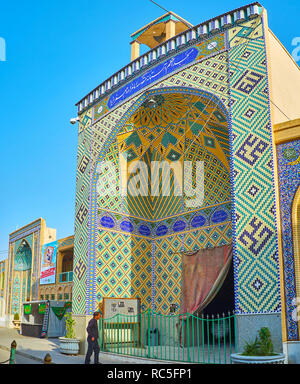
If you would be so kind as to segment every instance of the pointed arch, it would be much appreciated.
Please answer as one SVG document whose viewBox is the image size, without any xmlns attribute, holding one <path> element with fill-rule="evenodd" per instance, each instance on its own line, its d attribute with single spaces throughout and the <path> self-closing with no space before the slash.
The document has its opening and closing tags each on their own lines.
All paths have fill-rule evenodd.
<svg viewBox="0 0 300 384">
<path fill-rule="evenodd" d="M 292 208 L 292 222 L 293 240 L 294 260 L 295 276 L 297 303 L 298 304 L 300 300 L 300 187 L 298 187 L 293 201 Z M 300 322 L 298 319 L 298 331 L 300 334 Z"/>
</svg>

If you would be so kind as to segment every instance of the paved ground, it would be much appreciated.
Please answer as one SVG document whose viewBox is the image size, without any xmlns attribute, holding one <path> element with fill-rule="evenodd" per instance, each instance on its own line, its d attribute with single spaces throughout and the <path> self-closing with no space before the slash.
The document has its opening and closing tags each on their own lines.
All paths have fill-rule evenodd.
<svg viewBox="0 0 300 384">
<path fill-rule="evenodd" d="M 19 332 L 15 329 L 0 327 L 0 363 L 8 359 L 10 350 L 11 343 L 15 340 L 17 344 L 16 355 L 16 364 L 43 364 L 45 355 L 49 353 L 52 358 L 52 363 L 57 364 L 84 364 L 85 355 L 71 356 L 60 353 L 59 348 L 59 339 L 43 339 L 24 336 L 19 334 Z M 100 353 L 99 358 L 100 362 L 104 364 L 153 364 L 168 363 L 166 362 L 162 362 L 145 359 L 134 359 L 127 357 L 119 356 L 111 354 Z"/>
<path fill-rule="evenodd" d="M 40 362 L 31 358 L 22 356 L 22 355 L 17 354 L 15 357 L 15 363 L 18 364 L 44 364 Z M 8 365 L 10 363 L 6 361 L 9 359 L 10 355 L 10 351 L 4 350 L 5 349 L 0 349 L 0 364 L 4 364 Z M 3 363 L 4 362 L 6 363 Z"/>
</svg>

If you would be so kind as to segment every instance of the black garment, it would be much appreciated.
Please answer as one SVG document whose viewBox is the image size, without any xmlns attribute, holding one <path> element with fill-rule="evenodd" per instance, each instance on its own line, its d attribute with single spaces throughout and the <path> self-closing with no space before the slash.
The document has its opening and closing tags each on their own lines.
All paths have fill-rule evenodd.
<svg viewBox="0 0 300 384">
<path fill-rule="evenodd" d="M 98 365 L 98 358 L 100 350 L 98 343 L 98 326 L 97 321 L 94 317 L 89 322 L 87 328 L 86 328 L 88 335 L 87 339 L 88 343 L 88 348 L 85 360 L 85 364 L 89 364 L 92 353 L 94 352 L 94 363 Z M 94 338 L 94 341 L 92 341 L 92 338 Z"/>
<path fill-rule="evenodd" d="M 96 339 L 93 341 L 88 339 L 88 348 L 85 360 L 85 364 L 89 364 L 92 353 L 94 352 L 94 363 L 97 364 L 99 363 L 99 359 L 98 361 L 100 349 L 98 344 L 98 340 Z"/>
<path fill-rule="evenodd" d="M 88 340 L 92 338 L 93 337 L 96 339 L 94 340 L 98 340 L 98 327 L 97 320 L 94 318 L 93 318 L 89 321 L 86 331 L 87 329 L 88 336 Z"/>
</svg>

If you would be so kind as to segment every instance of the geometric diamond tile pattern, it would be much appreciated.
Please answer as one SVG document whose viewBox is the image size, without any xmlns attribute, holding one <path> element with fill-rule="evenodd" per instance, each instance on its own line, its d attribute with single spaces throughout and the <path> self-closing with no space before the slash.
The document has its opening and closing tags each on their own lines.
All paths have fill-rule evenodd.
<svg viewBox="0 0 300 384">
<path fill-rule="evenodd" d="M 167 314 L 169 313 L 170 304 L 175 304 L 180 305 L 181 285 L 181 251 L 183 242 L 183 238 L 179 236 L 174 236 L 158 240 L 155 243 L 155 297 L 155 311 Z"/>
<path fill-rule="evenodd" d="M 294 212 L 293 210 L 296 194 L 300 187 L 300 140 L 295 140 L 290 142 L 284 143 L 277 146 L 280 199 L 282 238 L 282 242 L 284 282 L 285 304 L 286 317 L 287 337 L 288 340 L 299 340 L 299 321 L 295 321 L 294 313 L 296 308 L 297 301 L 295 300 L 299 295 L 299 278 L 297 274 L 297 255 L 295 255 L 295 250 L 296 238 L 294 230 L 295 225 L 293 218 Z"/>
<path fill-rule="evenodd" d="M 169 314 L 170 304 L 177 304 L 178 308 L 180 307 L 181 288 L 182 276 L 182 252 L 194 251 L 199 249 L 217 247 L 230 243 L 232 240 L 232 234 L 231 221 L 221 226 L 217 226 L 190 232 L 180 235 L 166 237 L 154 240 L 155 250 L 154 286 L 155 306 L 155 310 L 164 314 Z"/>
<path fill-rule="evenodd" d="M 140 297 L 143 310 L 151 305 L 152 296 L 152 255 L 151 242 L 146 239 L 103 230 L 98 230 L 98 237 L 97 262 L 96 282 L 97 280 L 96 301 L 101 302 L 103 297 Z"/>
<path fill-rule="evenodd" d="M 74 313 L 83 314 L 86 312 L 87 279 L 87 270 L 88 238 L 88 218 L 89 204 L 88 206 L 89 196 L 90 170 L 90 148 L 91 128 L 89 126 L 82 130 L 78 137 L 78 144 L 76 186 L 75 215 L 74 248 L 74 266 L 73 283 L 72 302 Z"/>
<path fill-rule="evenodd" d="M 268 105 L 266 62 L 263 37 L 240 45 L 236 45 L 230 50 L 229 55 L 231 78 L 231 104 L 233 148 L 234 204 L 236 222 L 235 227 L 236 238 L 235 243 L 235 274 L 237 287 L 236 304 L 237 311 L 241 313 L 270 312 L 278 312 L 280 302 L 279 295 L 276 224 L 274 213 L 274 194 L 272 156 L 272 148 L 270 132 L 270 119 Z"/>
<path fill-rule="evenodd" d="M 228 29 L 226 33 L 226 47 L 223 33 L 216 36 L 220 50 L 213 52 L 205 42 L 197 45 L 199 58 L 189 66 L 155 84 L 144 93 L 136 94 L 110 112 L 106 98 L 81 116 L 78 150 L 75 232 L 74 290 L 73 303 L 76 313 L 92 313 L 99 301 L 106 296 L 140 297 L 144 308 L 154 305 L 156 310 L 167 314 L 171 303 L 180 305 L 181 285 L 181 251 L 217 246 L 234 241 L 234 263 L 236 312 L 244 313 L 278 312 L 280 308 L 278 274 L 277 238 L 274 205 L 273 164 L 271 147 L 269 105 L 265 50 L 262 25 L 259 20 L 251 20 Z M 95 167 L 101 161 L 109 158 L 118 165 L 117 145 L 124 148 L 132 159 L 154 156 L 158 153 L 169 161 L 179 160 L 187 147 L 191 158 L 205 159 L 205 154 L 198 152 L 202 146 L 211 152 L 210 158 L 206 160 L 206 166 L 214 165 L 214 170 L 205 177 L 206 187 L 215 192 L 206 191 L 208 204 L 227 203 L 232 197 L 234 225 L 229 221 L 212 225 L 196 230 L 187 230 L 157 238 L 146 235 L 127 234 L 99 226 L 97 210 L 109 211 L 111 222 L 117 222 L 124 211 L 118 192 L 113 196 L 111 183 L 100 183 L 99 187 L 104 197 L 100 203 L 95 197 L 96 184 L 94 174 Z M 222 104 L 222 109 L 214 109 L 214 105 L 204 98 L 189 110 L 194 119 L 191 125 L 186 118 L 184 130 L 179 124 L 173 127 L 166 114 L 162 115 L 163 129 L 155 125 L 152 111 L 143 111 L 144 115 L 134 114 L 150 93 L 162 95 L 166 86 L 169 90 L 164 93 L 197 92 L 202 95 L 211 95 Z M 169 233 L 171 222 L 168 218 L 156 216 L 152 219 L 165 222 L 159 228 Z M 202 116 L 208 111 L 211 118 L 208 125 L 195 121 L 196 112 Z M 176 214 L 190 214 L 192 210 L 180 210 L 182 202 L 176 199 Z M 137 119 L 140 131 L 131 129 L 131 123 L 126 125 L 132 116 Z M 160 137 L 153 152 L 148 150 L 147 143 L 155 140 Z M 132 204 L 132 209 L 140 210 L 145 209 L 140 198 L 140 206 Z M 201 136 L 201 146 L 192 142 L 196 136 Z M 155 203 L 159 211 L 165 210 L 164 204 Z M 172 201 L 168 201 L 170 213 L 172 206 Z M 138 214 L 131 218 L 138 222 Z M 220 156 L 211 156 L 219 151 Z M 181 220 L 183 228 L 187 225 Z M 173 96 L 175 105 L 177 96 Z M 228 115 L 231 121 L 227 125 Z"/>
</svg>

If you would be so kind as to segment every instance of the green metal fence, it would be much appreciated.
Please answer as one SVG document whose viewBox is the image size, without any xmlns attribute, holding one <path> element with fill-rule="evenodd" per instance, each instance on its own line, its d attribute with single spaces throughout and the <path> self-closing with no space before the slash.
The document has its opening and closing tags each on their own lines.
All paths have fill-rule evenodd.
<svg viewBox="0 0 300 384">
<path fill-rule="evenodd" d="M 192 363 L 221 364 L 225 364 L 230 363 L 230 354 L 236 352 L 235 318 L 234 314 L 222 315 L 199 317 L 188 313 L 177 315 L 164 315 L 148 310 L 138 315 L 123 315 L 119 314 L 109 319 L 101 319 L 99 322 L 99 344 L 102 351 L 137 357 Z"/>
</svg>

